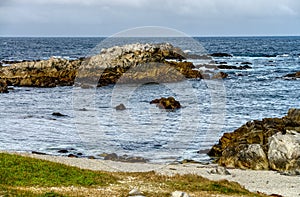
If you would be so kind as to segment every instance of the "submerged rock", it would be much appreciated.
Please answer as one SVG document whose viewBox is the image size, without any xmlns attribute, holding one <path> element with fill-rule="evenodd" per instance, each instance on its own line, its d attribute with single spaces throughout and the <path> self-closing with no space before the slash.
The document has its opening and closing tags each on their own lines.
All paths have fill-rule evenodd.
<svg viewBox="0 0 300 197">
<path fill-rule="evenodd" d="M 168 110 L 173 111 L 174 111 L 181 108 L 181 106 L 179 102 L 175 100 L 175 98 L 174 97 L 170 97 L 166 98 L 163 97 L 159 99 L 155 99 L 150 102 L 150 104 L 156 104 L 159 108 Z"/>
<path fill-rule="evenodd" d="M 241 70 L 249 69 L 253 68 L 247 65 L 241 66 L 224 65 L 220 65 L 218 66 L 217 67 L 217 68 L 222 69 L 232 69 Z"/>
<path fill-rule="evenodd" d="M 125 105 L 121 103 L 122 104 L 120 104 L 114 108 L 117 110 L 126 110 L 126 109 Z"/>
<path fill-rule="evenodd" d="M 232 55 L 227 53 L 213 53 L 211 54 L 210 55 L 210 56 L 215 57 L 232 57 Z"/>
<path fill-rule="evenodd" d="M 236 167 L 246 169 L 269 169 L 283 171 L 291 171 L 300 170 L 300 109 L 290 109 L 287 115 L 282 118 L 266 118 L 260 121 L 256 120 L 248 122 L 244 125 L 231 133 L 224 133 L 218 144 L 214 145 L 208 154 L 213 157 L 217 157 L 217 163 L 223 166 L 232 167 Z"/>
</svg>

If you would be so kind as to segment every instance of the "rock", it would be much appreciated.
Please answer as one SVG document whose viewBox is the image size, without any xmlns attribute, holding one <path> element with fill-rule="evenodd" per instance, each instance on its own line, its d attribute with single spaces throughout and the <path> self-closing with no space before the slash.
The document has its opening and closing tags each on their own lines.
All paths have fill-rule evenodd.
<svg viewBox="0 0 300 197">
<path fill-rule="evenodd" d="M 53 111 L 52 116 L 63 117 L 68 115 L 66 115 L 62 114 L 58 112 L 54 112 Z"/>
<path fill-rule="evenodd" d="M 212 79 L 223 79 L 228 77 L 228 74 L 223 72 L 219 72 L 215 74 L 212 76 Z"/>
<path fill-rule="evenodd" d="M 170 97 L 166 98 L 163 97 L 159 99 L 155 99 L 150 102 L 150 104 L 156 104 L 159 108 L 168 110 L 169 111 L 174 111 L 181 108 L 181 106 L 179 102 L 175 100 L 175 98 L 174 97 Z"/>
<path fill-rule="evenodd" d="M 208 155 L 217 158 L 217 163 L 223 166 L 230 167 L 236 167 L 246 169 L 269 169 L 282 171 L 291 170 L 296 170 L 300 168 L 299 155 L 299 141 L 298 137 L 300 132 L 300 109 L 290 109 L 287 115 L 281 118 L 265 118 L 261 120 L 256 120 L 248 122 L 233 132 L 231 133 L 224 133 L 218 144 L 214 145 L 209 152 Z M 294 131 L 292 135 L 290 131 Z"/>
<path fill-rule="evenodd" d="M 1 80 L 0 78 L 0 93 L 8 93 L 9 92 L 8 89 L 7 84 L 5 80 Z"/>
<path fill-rule="evenodd" d="M 190 197 L 187 193 L 180 191 L 175 191 L 172 193 L 172 197 Z"/>
<path fill-rule="evenodd" d="M 168 43 L 156 44 L 141 44 L 137 43 L 103 49 L 100 54 L 86 58 L 82 58 L 75 60 L 70 60 L 54 58 L 47 60 L 14 62 L 8 66 L 0 68 L 0 78 L 6 81 L 8 85 L 19 86 L 44 87 L 67 86 L 74 85 L 85 88 L 92 88 L 99 87 L 111 84 L 122 83 L 148 83 L 155 82 L 159 83 L 168 82 L 176 82 L 184 80 L 187 78 L 202 78 L 200 71 L 194 69 L 194 65 L 189 62 L 166 61 L 170 59 L 182 60 L 186 58 L 186 54 L 180 49 Z"/>
<path fill-rule="evenodd" d="M 123 162 L 136 163 L 144 163 L 148 162 L 148 160 L 142 157 L 132 156 L 125 155 L 121 156 L 119 156 L 115 153 L 107 154 L 108 153 L 104 153 L 99 155 L 99 156 L 104 157 L 104 160 L 119 161 Z"/>
<path fill-rule="evenodd" d="M 73 154 L 69 154 L 68 157 L 71 158 L 78 158 L 78 156 Z"/>
<path fill-rule="evenodd" d="M 300 78 L 300 71 L 295 73 L 285 75 L 285 76 L 282 77 L 284 78 L 291 79 L 295 79 Z"/>
<path fill-rule="evenodd" d="M 210 55 L 210 56 L 215 57 L 231 57 L 233 56 L 227 53 L 213 53 L 211 54 Z"/>
<path fill-rule="evenodd" d="M 299 171 L 300 169 L 300 133 L 294 132 L 289 131 L 287 134 L 278 133 L 274 135 L 269 138 L 269 143 L 268 156 L 269 164 L 272 169 L 284 172 Z"/>
<path fill-rule="evenodd" d="M 58 153 L 68 153 L 69 151 L 65 149 L 61 149 L 63 150 L 59 150 Z"/>
<path fill-rule="evenodd" d="M 239 66 L 225 65 L 220 65 L 218 66 L 217 67 L 217 68 L 222 69 L 232 69 L 241 70 L 250 69 L 253 68 L 247 65 L 243 66 Z"/>
<path fill-rule="evenodd" d="M 243 62 L 240 64 L 245 65 L 252 65 L 252 63 L 250 62 Z"/>
<path fill-rule="evenodd" d="M 120 104 L 114 108 L 117 110 L 126 110 L 126 108 L 124 104 Z"/>
<path fill-rule="evenodd" d="M 48 155 L 45 153 L 36 151 L 32 151 L 32 154 L 43 155 Z"/>
<path fill-rule="evenodd" d="M 231 175 L 229 171 L 224 167 L 217 166 L 217 167 L 213 169 L 208 173 L 212 174 L 225 175 Z"/>
</svg>

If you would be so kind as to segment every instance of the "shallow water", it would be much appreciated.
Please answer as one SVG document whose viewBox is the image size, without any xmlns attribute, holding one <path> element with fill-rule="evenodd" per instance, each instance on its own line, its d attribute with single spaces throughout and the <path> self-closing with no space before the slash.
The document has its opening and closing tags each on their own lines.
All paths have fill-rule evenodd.
<svg viewBox="0 0 300 197">
<path fill-rule="evenodd" d="M 300 81 L 282 80 L 282 76 L 300 70 L 300 37 L 272 37 L 270 38 L 197 38 L 208 52 L 225 52 L 233 54 L 233 58 L 216 58 L 215 61 L 225 61 L 232 65 L 238 65 L 242 62 L 251 62 L 252 69 L 244 70 L 221 70 L 229 74 L 229 78 L 221 81 L 189 80 L 177 83 L 149 85 L 137 84 L 109 86 L 96 89 L 83 89 L 75 87 L 58 87 L 49 89 L 35 88 L 16 88 L 8 94 L 0 94 L 0 149 L 14 151 L 38 151 L 53 154 L 58 154 L 58 150 L 67 148 L 74 152 L 81 152 L 85 156 L 91 155 L 95 156 L 104 152 L 147 157 L 153 162 L 167 162 L 180 159 L 193 159 L 203 161 L 210 160 L 205 154 L 197 154 L 197 150 L 204 150 L 208 149 L 217 142 L 222 133 L 232 131 L 248 121 L 268 117 L 283 117 L 290 107 L 299 107 L 299 99 Z M 0 59 L 12 60 L 31 59 L 46 59 L 53 55 L 74 58 L 85 56 L 102 38 L 0 38 L 1 53 Z M 166 112 L 148 103 L 152 100 L 163 96 L 173 96 L 180 101 L 183 108 L 175 112 Z M 123 102 L 128 109 L 124 111 L 116 111 L 114 107 Z M 62 117 L 53 116 L 52 112 L 59 112 L 66 115 Z M 192 47 L 185 46 L 181 42 L 181 47 L 196 52 Z"/>
</svg>

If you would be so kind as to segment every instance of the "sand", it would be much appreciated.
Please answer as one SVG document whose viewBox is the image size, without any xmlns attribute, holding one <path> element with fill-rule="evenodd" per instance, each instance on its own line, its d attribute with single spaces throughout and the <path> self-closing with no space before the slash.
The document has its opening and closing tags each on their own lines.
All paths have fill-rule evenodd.
<svg viewBox="0 0 300 197">
<path fill-rule="evenodd" d="M 277 194 L 288 197 L 300 197 L 300 176 L 286 176 L 274 171 L 256 171 L 252 170 L 228 169 L 231 175 L 213 174 L 209 172 L 218 166 L 214 164 L 204 165 L 206 164 L 171 164 L 167 165 L 144 163 L 128 163 L 94 159 L 80 158 L 73 158 L 57 156 L 41 155 L 22 153 L 17 153 L 22 155 L 34 158 L 42 159 L 60 163 L 85 169 L 104 171 L 143 172 L 154 170 L 158 173 L 171 175 L 174 174 L 184 174 L 193 173 L 212 180 L 220 180 L 224 179 L 237 182 L 250 191 L 255 192 L 261 192 L 269 195 L 273 194 Z"/>
</svg>

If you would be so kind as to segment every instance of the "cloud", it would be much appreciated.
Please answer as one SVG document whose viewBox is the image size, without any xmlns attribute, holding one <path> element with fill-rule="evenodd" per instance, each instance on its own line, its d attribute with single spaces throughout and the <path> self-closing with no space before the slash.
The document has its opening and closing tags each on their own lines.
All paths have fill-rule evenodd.
<svg viewBox="0 0 300 197">
<path fill-rule="evenodd" d="M 13 26 L 22 25 L 26 28 L 34 30 L 42 27 L 46 30 L 52 29 L 51 33 L 55 32 L 60 33 L 63 28 L 66 33 L 65 27 L 69 27 L 70 33 L 78 32 L 90 34 L 95 34 L 95 32 L 105 34 L 111 34 L 130 27 L 153 25 L 166 26 L 176 28 L 189 33 L 194 33 L 201 32 L 204 27 L 209 32 L 215 32 L 215 34 L 222 34 L 222 30 L 231 28 L 233 33 L 239 29 L 244 28 L 248 29 L 247 24 L 253 28 L 256 24 L 265 31 L 270 30 L 274 31 L 274 27 L 279 25 L 284 25 L 285 29 L 289 29 L 299 33 L 300 9 L 300 0 L 191 0 L 129 0 L 127 1 L 121 0 L 19 0 L 0 0 L 0 35 L 2 31 L 10 32 L 9 28 Z M 277 27 L 280 32 L 284 27 Z M 14 28 L 13 31 L 21 31 Z"/>
</svg>

